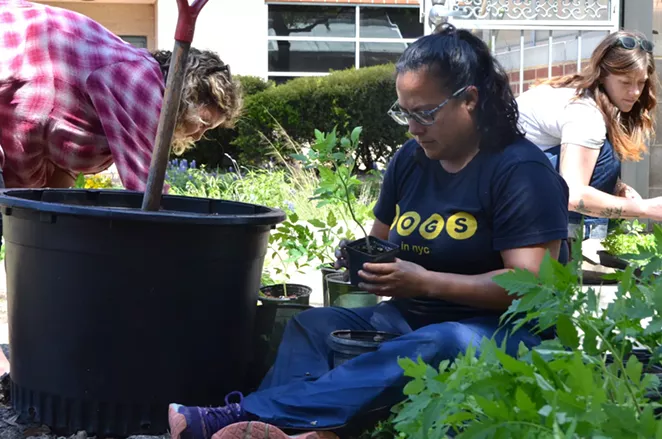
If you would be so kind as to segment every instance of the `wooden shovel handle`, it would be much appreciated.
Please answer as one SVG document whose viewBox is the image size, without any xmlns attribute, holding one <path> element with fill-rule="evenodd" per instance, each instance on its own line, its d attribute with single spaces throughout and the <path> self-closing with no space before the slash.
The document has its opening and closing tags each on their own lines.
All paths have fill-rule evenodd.
<svg viewBox="0 0 662 439">
<path fill-rule="evenodd" d="M 168 72 L 165 92 L 158 125 L 153 154 L 151 159 L 150 170 L 143 199 L 142 210 L 149 211 L 157 211 L 160 207 L 166 171 L 173 136 L 176 124 L 178 109 L 180 104 L 189 49 L 193 38 L 196 20 L 200 11 L 208 0 L 195 0 L 190 6 L 187 0 L 177 0 L 179 12 L 175 36 L 175 43 Z"/>
</svg>

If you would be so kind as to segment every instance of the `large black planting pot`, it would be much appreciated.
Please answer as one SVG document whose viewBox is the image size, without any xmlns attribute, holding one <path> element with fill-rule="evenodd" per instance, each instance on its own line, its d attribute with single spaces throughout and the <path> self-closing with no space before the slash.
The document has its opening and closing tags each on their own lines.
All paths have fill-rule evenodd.
<svg viewBox="0 0 662 439">
<path fill-rule="evenodd" d="M 21 417 L 44 423 L 60 434 L 69 435 L 83 429 L 90 435 L 123 436 L 138 434 L 163 434 L 167 429 L 167 405 L 171 402 L 201 406 L 222 404 L 225 394 L 236 389 L 243 380 L 250 360 L 257 294 L 271 227 L 285 219 L 282 210 L 227 201 L 164 195 L 160 212 L 141 211 L 142 193 L 125 191 L 73 190 L 10 190 L 0 193 L 5 238 L 12 393 L 12 405 Z"/>
</svg>

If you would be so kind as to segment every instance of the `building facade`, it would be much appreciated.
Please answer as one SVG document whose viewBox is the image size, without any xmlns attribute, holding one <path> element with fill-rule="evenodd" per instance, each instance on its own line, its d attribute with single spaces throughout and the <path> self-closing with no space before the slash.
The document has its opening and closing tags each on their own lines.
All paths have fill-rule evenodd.
<svg viewBox="0 0 662 439">
<path fill-rule="evenodd" d="M 458 26 L 470 28 L 485 40 L 509 74 L 514 93 L 525 90 L 536 80 L 576 71 L 589 56 L 598 41 L 607 33 L 622 27 L 641 31 L 655 42 L 655 57 L 662 57 L 662 1 L 647 0 L 420 0 L 361 0 L 209 0 L 198 19 L 193 45 L 198 48 L 217 51 L 235 74 L 259 76 L 281 82 L 297 76 L 324 75 L 333 70 L 364 67 L 396 60 L 410 42 L 431 31 L 428 19 L 434 6 L 454 11 L 449 20 Z M 49 0 L 44 3 L 77 11 L 94 19 L 132 44 L 151 49 L 172 49 L 178 12 L 176 0 Z M 644 195 L 662 195 L 662 136 L 651 143 L 651 154 L 641 162 L 624 166 L 624 179 L 632 184 Z"/>
</svg>

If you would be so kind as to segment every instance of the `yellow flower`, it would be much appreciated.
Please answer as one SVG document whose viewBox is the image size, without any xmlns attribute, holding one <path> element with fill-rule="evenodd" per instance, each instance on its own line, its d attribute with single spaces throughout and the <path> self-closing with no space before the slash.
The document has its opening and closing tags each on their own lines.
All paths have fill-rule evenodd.
<svg viewBox="0 0 662 439">
<path fill-rule="evenodd" d="M 85 189 L 100 189 L 111 188 L 113 187 L 111 178 L 107 176 L 98 174 L 94 175 L 85 177 Z"/>
</svg>

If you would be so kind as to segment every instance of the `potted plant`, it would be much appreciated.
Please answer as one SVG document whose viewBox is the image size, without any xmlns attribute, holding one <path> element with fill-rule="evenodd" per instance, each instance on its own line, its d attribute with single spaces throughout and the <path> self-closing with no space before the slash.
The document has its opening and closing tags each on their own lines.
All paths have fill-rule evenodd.
<svg viewBox="0 0 662 439">
<path fill-rule="evenodd" d="M 292 274 L 289 268 L 293 266 L 296 271 L 301 273 L 303 268 L 308 266 L 313 258 L 311 253 L 307 249 L 314 240 L 314 234 L 311 229 L 300 224 L 298 217 L 295 212 L 291 212 L 269 237 L 269 247 L 272 251 L 272 258 L 277 259 L 280 263 L 274 268 L 275 274 L 283 281 L 276 283 L 269 274 L 263 274 L 259 295 L 259 299 L 263 305 L 283 303 L 294 303 L 309 305 L 309 300 L 313 289 L 308 286 L 288 282 Z"/>
<path fill-rule="evenodd" d="M 603 243 L 604 251 L 598 251 L 602 265 L 619 269 L 625 269 L 629 263 L 625 259 L 632 255 L 649 254 L 654 247 L 655 240 L 654 235 L 646 232 L 646 225 L 641 223 L 637 220 L 629 221 L 624 220 L 616 224 L 609 232 Z"/>
<path fill-rule="evenodd" d="M 399 250 L 398 246 L 387 241 L 368 235 L 362 223 L 357 218 L 354 206 L 356 199 L 356 190 L 362 183 L 354 174 L 356 163 L 355 155 L 359 144 L 359 139 L 362 128 L 358 127 L 354 128 L 349 137 L 343 136 L 339 140 L 335 128 L 329 134 L 315 130 L 315 141 L 306 154 L 294 154 L 293 158 L 299 160 L 307 168 L 315 168 L 319 174 L 320 182 L 313 199 L 319 200 L 317 206 L 333 203 L 345 203 L 352 219 L 363 232 L 363 237 L 352 241 L 346 245 L 348 268 L 351 284 L 356 286 L 361 280 L 358 273 L 365 262 L 392 262 Z"/>
</svg>

